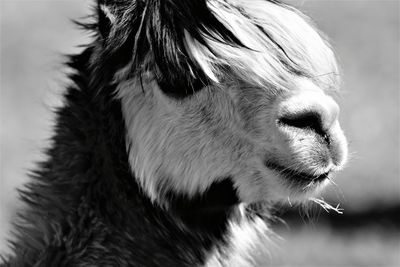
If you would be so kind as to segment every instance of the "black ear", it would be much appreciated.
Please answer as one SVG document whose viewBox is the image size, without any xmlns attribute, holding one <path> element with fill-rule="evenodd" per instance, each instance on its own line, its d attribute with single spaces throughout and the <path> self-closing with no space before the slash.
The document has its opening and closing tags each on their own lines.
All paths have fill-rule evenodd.
<svg viewBox="0 0 400 267">
<path fill-rule="evenodd" d="M 97 7 L 98 21 L 98 28 L 99 32 L 104 39 L 108 37 L 113 25 L 115 21 L 115 17 L 110 7 L 107 5 L 107 1 L 103 0 L 99 0 L 98 3 Z"/>
</svg>

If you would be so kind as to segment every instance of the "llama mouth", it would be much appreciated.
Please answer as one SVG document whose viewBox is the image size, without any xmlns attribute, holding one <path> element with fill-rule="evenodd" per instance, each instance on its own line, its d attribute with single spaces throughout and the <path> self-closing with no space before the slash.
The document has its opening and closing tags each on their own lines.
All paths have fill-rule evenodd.
<svg viewBox="0 0 400 267">
<path fill-rule="evenodd" d="M 275 164 L 267 161 L 266 163 L 265 161 L 265 166 L 270 169 L 277 172 L 282 176 L 287 179 L 301 183 L 320 183 L 330 178 L 329 177 L 330 172 L 329 171 L 325 173 L 318 175 L 314 175 L 309 173 L 301 172 Z"/>
</svg>

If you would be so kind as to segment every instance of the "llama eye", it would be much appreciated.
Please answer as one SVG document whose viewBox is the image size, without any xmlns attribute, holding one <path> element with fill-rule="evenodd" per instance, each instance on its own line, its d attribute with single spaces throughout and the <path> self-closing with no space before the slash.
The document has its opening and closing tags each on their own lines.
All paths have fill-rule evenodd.
<svg viewBox="0 0 400 267">
<path fill-rule="evenodd" d="M 172 79 L 168 79 L 163 76 L 158 76 L 157 81 L 159 86 L 162 91 L 169 96 L 180 99 L 190 96 L 194 94 L 210 84 L 210 82 L 207 78 L 203 77 L 202 78 L 198 77 L 190 79 L 178 78 Z"/>
</svg>

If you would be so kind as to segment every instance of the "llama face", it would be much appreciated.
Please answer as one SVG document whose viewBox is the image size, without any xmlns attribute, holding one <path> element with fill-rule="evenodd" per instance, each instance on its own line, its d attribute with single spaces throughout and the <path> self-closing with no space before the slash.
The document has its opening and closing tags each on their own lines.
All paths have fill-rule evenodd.
<svg viewBox="0 0 400 267">
<path fill-rule="evenodd" d="M 338 88 L 338 72 L 334 55 L 325 41 L 303 16 L 293 9 L 284 5 L 266 1 L 206 1 L 206 7 L 219 26 L 214 28 L 208 28 L 206 23 L 191 27 L 166 25 L 149 26 L 143 13 L 133 39 L 133 60 L 129 61 L 114 74 L 113 79 L 118 82 L 117 93 L 121 103 L 127 130 L 127 140 L 131 168 L 146 193 L 154 200 L 163 202 L 164 193 L 171 191 L 191 195 L 204 193 L 212 183 L 231 178 L 242 201 L 247 203 L 305 198 L 329 182 L 332 174 L 344 165 L 347 155 L 346 141 L 338 122 L 339 107 L 328 94 Z M 121 17 L 102 6 L 101 10 L 109 20 L 111 36 L 123 31 Z M 163 36 L 175 31 L 174 38 L 165 39 L 161 46 L 155 43 L 163 41 L 162 37 L 152 39 L 153 34 Z M 222 26 L 229 35 L 216 32 Z M 105 42 L 112 42 L 113 38 L 107 37 Z M 145 6 L 143 12 L 151 12 Z"/>
<path fill-rule="evenodd" d="M 125 116 L 128 133 L 127 137 L 130 143 L 130 161 L 132 169 L 142 185 L 153 198 L 159 199 L 163 192 L 170 190 L 191 195 L 204 191 L 214 182 L 228 178 L 232 180 L 237 188 L 241 200 L 248 203 L 265 200 L 285 200 L 288 196 L 293 199 L 312 193 L 326 184 L 332 173 L 343 166 L 346 156 L 346 142 L 337 120 L 338 110 L 337 104 L 320 89 L 307 79 L 299 78 L 297 86 L 292 92 L 282 92 L 278 94 L 268 94 L 268 90 L 237 82 L 206 87 L 190 97 L 178 100 L 165 95 L 154 81 L 149 77 L 142 93 L 139 85 L 128 82 L 121 85 L 119 91 Z"/>
</svg>

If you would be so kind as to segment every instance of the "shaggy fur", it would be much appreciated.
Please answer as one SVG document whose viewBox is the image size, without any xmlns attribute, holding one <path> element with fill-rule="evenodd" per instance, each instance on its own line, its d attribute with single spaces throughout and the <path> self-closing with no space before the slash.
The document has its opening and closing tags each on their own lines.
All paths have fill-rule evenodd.
<svg viewBox="0 0 400 267">
<path fill-rule="evenodd" d="M 87 87 L 89 76 L 87 64 L 92 52 L 90 48 L 81 55 L 73 57 L 69 65 L 78 71 L 72 76 L 75 86 L 70 88 L 65 96 L 66 105 L 57 112 L 57 124 L 55 128 L 54 144 L 48 153 L 50 160 L 42 164 L 39 171 L 32 177 L 33 181 L 20 194 L 25 203 L 29 205 L 28 210 L 22 214 L 23 223 L 18 226 L 18 239 L 14 244 L 16 256 L 5 266 L 189 266 L 204 265 L 207 253 L 214 249 L 216 240 L 225 242 L 224 234 L 228 232 L 228 218 L 236 212 L 238 201 L 231 184 L 227 182 L 217 184 L 209 189 L 207 194 L 189 200 L 184 197 L 179 198 L 174 194 L 168 198 L 175 199 L 168 212 L 152 203 L 139 187 L 129 168 L 124 135 L 125 129 L 119 101 L 113 99 L 111 95 L 114 89 L 107 87 L 99 91 Z M 196 210 L 193 216 L 188 212 Z M 208 206 L 214 209 L 208 212 Z"/>
<path fill-rule="evenodd" d="M 258 266 L 265 261 L 272 235 L 267 225 L 270 204 L 292 198 L 302 199 L 327 183 L 332 172 L 342 168 L 347 156 L 346 141 L 337 121 L 338 106 L 326 91 L 338 89 L 338 80 L 336 60 L 329 46 L 302 14 L 292 8 L 275 1 L 217 0 L 98 0 L 96 23 L 81 25 L 95 33 L 94 41 L 80 55 L 72 56 L 68 65 L 72 68 L 71 83 L 64 96 L 65 104 L 57 112 L 52 146 L 47 152 L 48 160 L 40 164 L 31 181 L 20 193 L 26 205 L 16 229 L 16 239 L 13 243 L 14 255 L 7 261 L 6 266 Z"/>
</svg>

